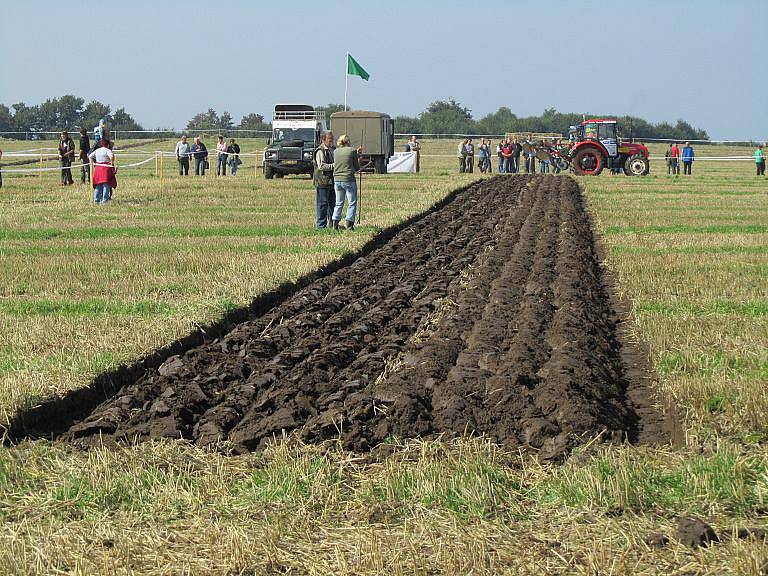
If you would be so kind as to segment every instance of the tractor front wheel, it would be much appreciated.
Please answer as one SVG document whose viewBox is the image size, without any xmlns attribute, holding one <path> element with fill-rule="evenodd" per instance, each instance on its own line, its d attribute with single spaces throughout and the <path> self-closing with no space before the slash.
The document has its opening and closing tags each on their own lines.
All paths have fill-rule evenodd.
<svg viewBox="0 0 768 576">
<path fill-rule="evenodd" d="M 624 173 L 629 176 L 641 176 L 649 173 L 649 164 L 648 159 L 643 156 L 638 154 L 627 159 L 624 166 Z"/>
<path fill-rule="evenodd" d="M 601 173 L 605 165 L 605 160 L 602 154 L 597 148 L 591 147 L 586 147 L 579 150 L 574 157 L 573 162 L 573 166 L 574 170 L 577 175 L 585 175 L 596 176 Z"/>
</svg>

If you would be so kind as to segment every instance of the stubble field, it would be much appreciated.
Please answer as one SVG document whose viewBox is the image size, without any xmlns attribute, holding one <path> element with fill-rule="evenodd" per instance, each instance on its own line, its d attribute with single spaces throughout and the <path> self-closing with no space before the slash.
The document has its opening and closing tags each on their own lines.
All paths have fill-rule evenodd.
<svg viewBox="0 0 768 576">
<path fill-rule="evenodd" d="M 756 180 L 748 163 L 696 163 L 694 177 L 667 178 L 656 161 L 648 178 L 579 178 L 619 294 L 634 302 L 632 339 L 639 349 L 647 345 L 657 377 L 652 387 L 657 403 L 675 402 L 683 432 L 678 446 L 578 444 L 562 464 L 546 463 L 486 430 L 502 447 L 486 439 L 403 440 L 397 432 L 374 438 L 388 448 L 371 453 L 349 452 L 358 445 L 332 442 L 319 448 L 285 441 L 255 453 L 234 456 L 215 449 L 168 440 L 85 450 L 64 441 L 29 440 L 0 449 L 0 570 L 4 573 L 93 573 L 110 568 L 117 573 L 460 573 L 474 569 L 475 573 L 759 573 L 768 557 L 768 546 L 758 539 L 737 539 L 706 549 L 692 550 L 675 541 L 673 528 L 679 514 L 705 517 L 722 535 L 738 527 L 767 527 L 765 498 L 768 481 L 765 442 L 768 324 L 765 285 L 768 245 L 768 212 L 765 182 Z M 114 203 L 96 208 L 87 205 L 85 187 L 58 188 L 54 177 L 7 177 L 0 193 L 0 422 L 5 423 L 50 395 L 84 387 L 97 374 L 144 355 L 244 305 L 254 298 L 362 246 L 376 231 L 422 211 L 477 176 L 454 174 L 453 142 L 425 142 L 422 175 L 366 177 L 363 193 L 363 226 L 353 235 L 312 230 L 314 193 L 306 180 L 263 181 L 247 163 L 236 178 L 179 179 L 168 174 L 162 195 L 152 167 L 123 171 Z M 500 230 L 478 212 L 455 230 Z M 655 549 L 644 541 L 657 531 L 671 534 L 671 544 Z M 502 218 L 514 192 L 495 198 L 492 218 Z M 454 272 L 468 283 L 481 261 L 469 260 Z M 472 294 L 458 283 L 446 302 Z M 713 147 L 711 154 L 747 152 Z M 510 302 L 525 307 L 526 299 L 512 294 Z"/>
</svg>

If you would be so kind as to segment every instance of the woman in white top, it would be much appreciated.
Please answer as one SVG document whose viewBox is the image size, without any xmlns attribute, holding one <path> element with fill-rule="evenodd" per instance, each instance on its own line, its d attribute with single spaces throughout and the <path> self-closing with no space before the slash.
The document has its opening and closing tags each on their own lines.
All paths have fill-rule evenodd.
<svg viewBox="0 0 768 576">
<path fill-rule="evenodd" d="M 104 204 L 110 201 L 112 194 L 112 190 L 117 187 L 114 164 L 114 155 L 112 151 L 109 147 L 109 141 L 102 139 L 99 143 L 99 147 L 88 155 L 89 160 L 94 162 L 93 178 L 94 192 L 94 204 Z"/>
</svg>

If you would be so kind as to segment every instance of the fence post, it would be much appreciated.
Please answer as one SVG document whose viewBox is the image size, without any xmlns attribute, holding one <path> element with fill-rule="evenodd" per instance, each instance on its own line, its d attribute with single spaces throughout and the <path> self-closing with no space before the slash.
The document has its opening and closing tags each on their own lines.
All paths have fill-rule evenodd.
<svg viewBox="0 0 768 576">
<path fill-rule="evenodd" d="M 259 154 L 259 150 L 257 146 L 255 153 L 256 153 L 255 159 L 254 172 L 254 177 L 258 179 L 258 172 Z"/>
<path fill-rule="evenodd" d="M 40 151 L 39 166 L 40 170 L 39 175 L 41 180 L 43 177 L 43 150 L 41 147 Z"/>
</svg>

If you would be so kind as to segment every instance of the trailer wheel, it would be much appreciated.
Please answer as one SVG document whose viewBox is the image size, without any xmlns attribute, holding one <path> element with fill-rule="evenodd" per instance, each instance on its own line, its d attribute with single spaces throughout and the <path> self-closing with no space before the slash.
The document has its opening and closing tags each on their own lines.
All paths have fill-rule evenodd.
<svg viewBox="0 0 768 576">
<path fill-rule="evenodd" d="M 574 157 L 573 164 L 574 171 L 578 175 L 585 175 L 598 176 L 602 171 L 605 164 L 605 160 L 601 152 L 595 147 L 589 146 L 580 149 Z"/>
<path fill-rule="evenodd" d="M 627 159 L 624 166 L 624 173 L 629 176 L 641 176 L 649 173 L 649 164 L 648 159 L 641 155 L 637 154 Z"/>
<path fill-rule="evenodd" d="M 265 164 L 263 170 L 265 178 L 269 180 L 269 179 L 273 179 L 274 175 L 274 171 L 272 167 L 268 164 Z"/>
<path fill-rule="evenodd" d="M 384 157 L 378 155 L 374 160 L 374 170 L 376 174 L 382 174 L 386 173 L 386 165 Z"/>
</svg>

